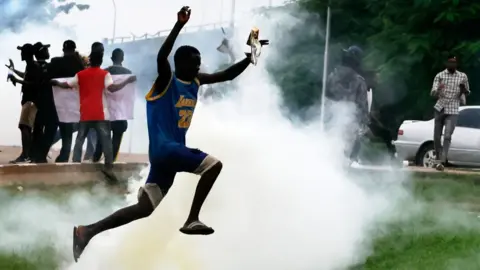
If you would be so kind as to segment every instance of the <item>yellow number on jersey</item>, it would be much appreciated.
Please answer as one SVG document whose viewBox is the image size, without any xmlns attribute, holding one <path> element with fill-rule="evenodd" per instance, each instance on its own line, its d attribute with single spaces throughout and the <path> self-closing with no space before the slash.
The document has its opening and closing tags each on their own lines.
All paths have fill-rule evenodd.
<svg viewBox="0 0 480 270">
<path fill-rule="evenodd" d="M 181 128 L 189 128 L 191 120 L 193 115 L 193 111 L 184 109 L 185 110 L 180 110 L 179 113 L 180 118 L 178 121 L 178 127 Z"/>
</svg>

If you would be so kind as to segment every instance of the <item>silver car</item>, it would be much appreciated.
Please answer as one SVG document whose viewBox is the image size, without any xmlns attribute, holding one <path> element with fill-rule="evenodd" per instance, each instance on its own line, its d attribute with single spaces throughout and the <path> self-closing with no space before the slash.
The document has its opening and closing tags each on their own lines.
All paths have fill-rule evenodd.
<svg viewBox="0 0 480 270">
<path fill-rule="evenodd" d="M 458 119 L 457 125 L 453 133 L 451 145 L 448 156 L 448 161 L 452 164 L 462 166 L 480 166 L 480 106 L 461 106 Z M 398 137 L 394 144 L 396 147 L 398 157 L 410 162 L 417 166 L 432 167 L 436 156 L 435 155 L 433 141 L 434 119 L 426 121 L 407 120 L 403 122 L 398 131 Z"/>
</svg>

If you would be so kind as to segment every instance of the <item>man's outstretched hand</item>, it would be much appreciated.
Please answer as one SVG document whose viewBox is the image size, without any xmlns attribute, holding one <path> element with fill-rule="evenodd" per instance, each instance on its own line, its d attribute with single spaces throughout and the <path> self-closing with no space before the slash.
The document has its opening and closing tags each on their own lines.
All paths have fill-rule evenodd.
<svg viewBox="0 0 480 270">
<path fill-rule="evenodd" d="M 134 75 L 133 75 L 129 77 L 128 76 L 127 83 L 132 83 L 136 81 L 137 79 L 138 78 Z"/>
<path fill-rule="evenodd" d="M 53 79 L 50 81 L 51 85 L 56 86 L 57 86 L 61 83 L 57 80 Z"/>
<path fill-rule="evenodd" d="M 191 13 L 191 8 L 190 10 L 189 6 L 185 6 L 181 8 L 181 9 L 177 14 L 177 19 L 178 23 L 185 24 L 189 21 Z"/>
<path fill-rule="evenodd" d="M 12 60 L 10 58 L 9 61 L 9 65 L 5 65 L 7 68 L 13 70 L 14 68 L 14 64 Z"/>
<path fill-rule="evenodd" d="M 9 81 L 14 85 L 12 86 L 16 86 L 17 81 L 14 75 L 12 74 L 8 74 L 7 78 L 7 82 Z"/>
</svg>

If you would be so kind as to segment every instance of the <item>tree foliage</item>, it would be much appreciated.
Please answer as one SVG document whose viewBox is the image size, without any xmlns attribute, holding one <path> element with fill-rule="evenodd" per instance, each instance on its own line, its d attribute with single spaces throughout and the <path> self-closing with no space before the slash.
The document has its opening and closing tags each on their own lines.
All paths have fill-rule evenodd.
<svg viewBox="0 0 480 270">
<path fill-rule="evenodd" d="M 433 102 L 429 95 L 434 75 L 443 69 L 447 55 L 453 53 L 458 57 L 461 69 L 469 76 L 472 93 L 468 100 L 468 104 L 475 104 L 480 98 L 480 93 L 476 90 L 480 84 L 480 80 L 476 74 L 480 68 L 479 56 L 480 48 L 480 1 L 472 0 L 337 0 L 299 0 L 297 4 L 310 14 L 316 14 L 323 19 L 313 22 L 322 27 L 326 16 L 327 5 L 331 4 L 331 32 L 332 56 L 330 68 L 336 63 L 334 57 L 338 57 L 338 47 L 346 47 L 353 44 L 362 46 L 366 53 L 364 61 L 365 69 L 376 75 L 377 81 L 374 100 L 384 118 L 398 121 L 408 118 L 420 119 L 431 117 Z M 323 50 L 324 39 L 312 38 L 309 43 L 322 44 L 310 49 Z M 321 91 L 318 87 L 322 69 L 320 65 L 315 80 L 311 85 Z M 308 102 L 290 101 L 293 107 L 309 106 Z M 302 59 L 305 52 L 298 52 L 289 59 Z M 285 87 L 286 97 L 294 90 Z M 295 68 L 296 60 L 290 65 Z M 304 44 L 305 47 L 312 46 Z"/>
</svg>

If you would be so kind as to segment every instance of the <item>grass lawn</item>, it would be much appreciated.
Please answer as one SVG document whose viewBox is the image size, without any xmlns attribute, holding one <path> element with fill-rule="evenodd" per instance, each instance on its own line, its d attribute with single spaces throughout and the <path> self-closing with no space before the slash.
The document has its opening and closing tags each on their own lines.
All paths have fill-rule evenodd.
<svg viewBox="0 0 480 270">
<path fill-rule="evenodd" d="M 472 177 L 464 176 L 443 176 L 439 173 L 431 176 L 418 175 L 410 187 L 416 196 L 426 201 L 427 211 L 408 219 L 385 225 L 382 232 L 377 234 L 374 242 L 372 254 L 365 263 L 352 268 L 353 269 L 390 270 L 444 270 L 461 270 L 480 269 L 480 236 L 480 218 L 468 211 L 480 211 L 480 186 L 476 185 Z M 0 251 L 0 270 L 53 270 L 58 269 L 58 256 L 52 247 L 44 246 L 12 251 Z M 21 194 L 13 196 L 28 196 L 28 192 L 35 192 L 56 203 L 60 203 L 67 194 L 63 188 L 49 188 L 48 192 L 43 188 L 39 187 L 34 191 L 28 191 L 20 193 L 13 189 L 3 190 L 8 194 Z M 95 192 L 95 188 L 90 186 L 80 188 L 89 192 Z M 0 206 L 2 200 L 0 195 Z"/>
<path fill-rule="evenodd" d="M 45 248 L 38 248 L 31 250 L 23 250 L 15 252 L 7 253 L 0 253 L 0 269 L 9 270 L 55 270 L 58 266 L 56 260 L 56 254 L 51 248 L 47 247 Z"/>
<path fill-rule="evenodd" d="M 388 233 L 375 239 L 373 255 L 369 257 L 364 265 L 356 267 L 355 269 L 387 270 L 434 270 L 468 270 L 480 269 L 480 219 L 477 214 L 467 212 L 480 212 L 480 186 L 477 186 L 471 177 L 463 176 L 448 177 L 435 174 L 435 176 L 418 178 L 413 187 L 414 193 L 428 202 L 426 213 L 404 222 L 399 222 L 388 226 Z M 465 211 L 454 211 L 456 207 Z M 448 209 L 456 213 L 447 214 Z"/>
</svg>

